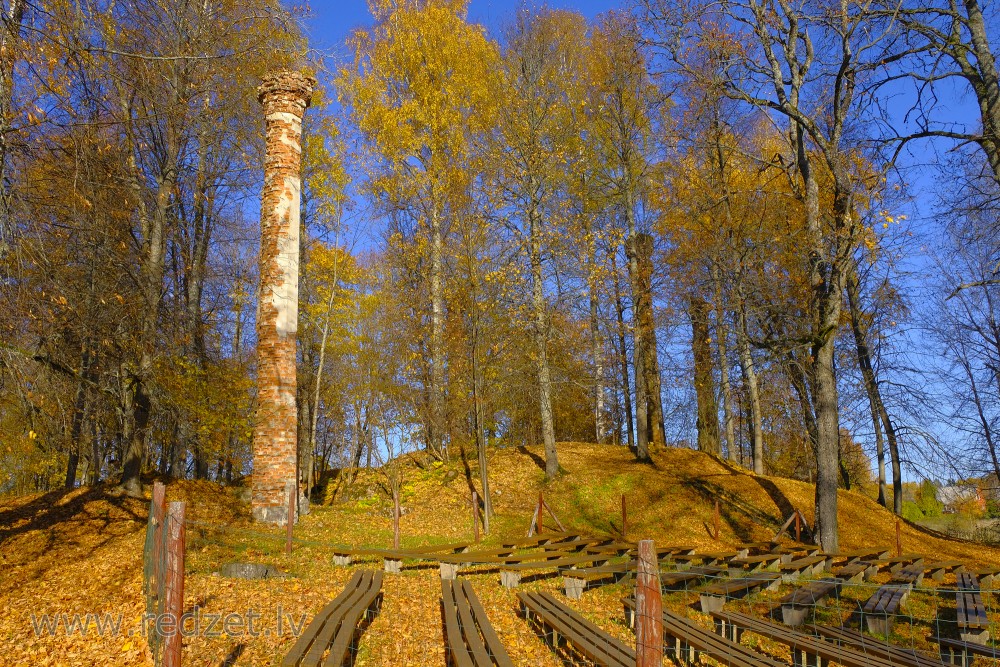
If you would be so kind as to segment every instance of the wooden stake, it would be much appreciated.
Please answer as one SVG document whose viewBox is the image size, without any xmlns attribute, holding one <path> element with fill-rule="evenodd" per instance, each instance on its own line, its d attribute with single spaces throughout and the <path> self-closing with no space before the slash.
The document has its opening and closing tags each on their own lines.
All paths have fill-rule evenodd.
<svg viewBox="0 0 1000 667">
<path fill-rule="evenodd" d="M 625 494 L 621 494 L 621 499 L 622 529 L 622 538 L 627 540 L 627 515 L 626 498 Z"/>
<path fill-rule="evenodd" d="M 296 497 L 295 487 L 294 485 L 289 489 L 288 506 L 288 511 L 286 525 L 286 542 L 285 551 L 286 555 L 290 555 L 292 552 L 292 547 L 293 529 L 295 513 L 295 503 Z"/>
<path fill-rule="evenodd" d="M 636 582 L 636 618 L 635 623 L 636 645 L 636 667 L 662 667 L 663 659 L 662 597 L 656 552 L 653 540 L 641 540 L 638 544 L 638 572 Z"/>
<path fill-rule="evenodd" d="M 720 500 L 716 499 L 714 509 L 714 538 L 717 542 L 720 538 L 720 506 L 719 501 Z"/>
<path fill-rule="evenodd" d="M 393 512 L 393 550 L 400 550 L 400 491 L 398 490 L 394 493 Z"/>
<path fill-rule="evenodd" d="M 474 489 L 472 492 L 472 517 L 474 529 L 474 539 L 477 544 L 480 540 L 480 536 L 478 516 L 478 492 Z"/>
<path fill-rule="evenodd" d="M 899 517 L 896 520 L 896 556 L 902 556 L 901 533 L 901 523 Z"/>
<path fill-rule="evenodd" d="M 184 502 L 170 502 L 167 517 L 167 552 L 164 614 L 173 624 L 172 632 L 165 628 L 163 663 L 164 667 L 180 667 L 182 643 L 183 639 L 181 621 L 183 615 L 184 595 L 184 569 L 186 532 L 185 527 L 185 510 L 186 506 Z"/>
<path fill-rule="evenodd" d="M 797 509 L 795 515 L 795 536 L 796 542 L 801 542 L 801 524 L 800 515 Z"/>
<path fill-rule="evenodd" d="M 152 515 L 153 527 L 153 570 L 152 575 L 153 579 L 152 592 L 158 598 L 162 590 L 162 578 L 164 574 L 161 570 L 162 560 L 160 556 L 163 552 L 164 536 L 164 520 L 166 511 L 165 496 L 165 487 L 162 482 L 156 481 L 153 487 L 151 506 L 150 510 Z"/>
</svg>

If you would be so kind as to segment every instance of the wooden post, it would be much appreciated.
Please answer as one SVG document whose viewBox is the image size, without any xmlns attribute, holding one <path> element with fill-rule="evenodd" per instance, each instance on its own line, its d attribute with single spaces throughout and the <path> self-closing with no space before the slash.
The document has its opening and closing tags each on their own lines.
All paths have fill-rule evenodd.
<svg viewBox="0 0 1000 667">
<path fill-rule="evenodd" d="M 476 544 L 480 541 L 480 537 L 478 515 L 478 492 L 474 489 L 472 492 L 472 517 L 474 529 L 474 540 Z"/>
<path fill-rule="evenodd" d="M 162 561 L 160 556 L 163 550 L 164 538 L 163 532 L 166 509 L 165 498 L 165 487 L 162 482 L 156 481 L 153 487 L 151 509 L 153 524 L 153 554 L 152 591 L 155 596 L 159 597 L 163 591 L 162 580 L 164 573 L 160 570 Z"/>
<path fill-rule="evenodd" d="M 181 621 L 183 615 L 184 591 L 185 532 L 185 512 L 186 504 L 182 502 L 170 502 L 167 517 L 167 553 L 164 615 L 173 623 L 172 631 L 165 631 L 163 667 L 180 667 L 182 643 L 183 639 Z"/>
<path fill-rule="evenodd" d="M 801 528 L 800 515 L 797 509 L 795 512 L 795 536 L 796 542 L 801 542 Z"/>
<path fill-rule="evenodd" d="M 636 667 L 663 667 L 662 595 L 657 558 L 653 540 L 641 540 L 638 544 L 638 572 L 636 582 L 636 612 L 635 623 L 636 645 Z"/>
<path fill-rule="evenodd" d="M 293 525 L 294 523 L 295 511 L 296 491 L 293 485 L 289 492 L 288 501 L 288 512 L 286 524 L 286 542 L 285 551 L 286 555 L 290 555 L 292 551 Z"/>
<path fill-rule="evenodd" d="M 899 518 L 897 518 L 895 527 L 896 531 L 896 556 L 902 556 L 901 533 L 901 523 Z"/>
<path fill-rule="evenodd" d="M 716 499 L 714 509 L 714 538 L 717 542 L 720 538 L 720 506 L 719 501 L 720 500 Z"/>
<path fill-rule="evenodd" d="M 622 528 L 622 536 L 623 540 L 627 538 L 627 515 L 626 498 L 625 494 L 621 494 L 621 499 Z"/>
</svg>

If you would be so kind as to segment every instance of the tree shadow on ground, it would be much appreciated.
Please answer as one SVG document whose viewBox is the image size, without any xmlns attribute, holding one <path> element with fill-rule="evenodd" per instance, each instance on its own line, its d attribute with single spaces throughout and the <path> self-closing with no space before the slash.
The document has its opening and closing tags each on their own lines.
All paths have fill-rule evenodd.
<svg viewBox="0 0 1000 667">
<path fill-rule="evenodd" d="M 756 525 L 772 527 L 776 530 L 781 525 L 781 520 L 746 503 L 736 494 L 703 478 L 696 478 L 681 481 L 682 485 L 698 493 L 708 503 L 719 499 L 720 515 L 720 521 L 724 521 L 740 540 L 747 541 L 752 540 L 752 527 Z"/>
<path fill-rule="evenodd" d="M 782 518 L 781 523 L 793 514 L 796 508 L 794 506 L 776 484 L 772 480 L 758 476 L 752 478 L 767 494 L 777 507 Z"/>
<path fill-rule="evenodd" d="M 518 452 L 529 457 L 544 473 L 546 469 L 546 464 L 544 458 L 537 454 L 531 451 L 525 445 L 520 445 L 516 448 Z"/>
<path fill-rule="evenodd" d="M 78 490 L 61 490 L 49 492 L 24 505 L 0 512 L 0 546 L 13 537 L 33 531 L 49 531 L 49 537 L 54 538 L 50 530 L 60 525 L 98 521 L 102 522 L 98 532 L 103 532 L 112 524 L 119 524 L 123 521 L 122 517 L 112 517 L 110 511 L 92 513 L 87 507 L 90 502 L 105 501 L 127 515 L 124 520 L 145 524 L 147 520 L 146 515 L 140 515 L 133 506 L 144 501 L 125 496 L 108 493 L 105 486 L 88 487 L 82 493 Z M 66 502 L 62 502 L 65 497 L 72 493 L 78 494 Z"/>
<path fill-rule="evenodd" d="M 219 665 L 219 667 L 233 667 L 244 652 L 247 644 L 241 642 L 235 645 Z"/>
</svg>

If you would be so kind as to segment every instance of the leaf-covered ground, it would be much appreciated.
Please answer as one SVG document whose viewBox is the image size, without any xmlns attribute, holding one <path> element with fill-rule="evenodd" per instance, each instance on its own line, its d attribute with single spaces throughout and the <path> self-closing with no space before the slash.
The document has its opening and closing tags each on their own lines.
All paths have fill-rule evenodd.
<svg viewBox="0 0 1000 667">
<path fill-rule="evenodd" d="M 110 489 L 103 487 L 0 500 L 0 665 L 151 665 L 140 629 L 144 605 L 142 593 L 142 552 L 148 502 L 115 495 Z M 354 568 L 333 566 L 329 553 L 333 545 L 385 547 L 391 545 L 391 509 L 375 472 L 368 472 L 329 506 L 316 507 L 295 529 L 296 548 L 290 557 L 283 554 L 283 531 L 252 525 L 240 491 L 204 482 L 169 483 L 167 499 L 188 501 L 186 609 L 199 611 L 200 632 L 185 641 L 184 665 L 274 665 L 294 642 L 294 632 L 343 587 Z M 492 451 L 490 463 L 496 518 L 487 544 L 524 534 L 540 490 L 566 527 L 594 534 L 620 534 L 620 495 L 628 501 L 628 537 L 713 550 L 770 537 L 795 507 L 811 518 L 812 486 L 795 481 L 754 476 L 697 452 L 672 449 L 657 456 L 653 465 L 637 464 L 620 448 L 562 442 L 559 452 L 564 475 L 545 487 L 537 450 L 511 449 Z M 439 604 L 440 582 L 436 565 L 407 563 L 402 574 L 385 576 L 383 609 L 362 637 L 358 666 L 445 664 Z M 404 547 L 472 539 L 469 478 L 479 478 L 474 460 L 407 467 L 401 528 Z M 559 667 L 560 661 L 517 614 L 515 593 L 501 588 L 497 571 L 479 568 L 466 571 L 515 664 Z M 841 548 L 895 545 L 895 518 L 861 493 L 841 492 Z M 954 595 L 916 592 L 906 607 L 911 617 L 898 622 L 891 640 L 930 649 L 929 636 L 953 632 Z M 980 565 L 1000 565 L 1000 550 L 980 545 L 953 541 L 904 525 L 903 550 Z M 635 641 L 624 623 L 620 598 L 630 593 L 627 582 L 591 590 L 569 604 L 622 641 Z M 856 607 L 872 591 L 872 585 L 849 587 L 816 614 L 820 622 L 857 622 Z M 219 577 L 222 565 L 232 561 L 269 563 L 289 576 L 256 582 Z M 729 606 L 764 616 L 791 587 L 786 585 Z M 667 592 L 665 605 L 708 624 L 708 619 L 694 610 L 695 591 Z M 560 590 L 562 580 L 541 570 L 525 587 Z M 721 499 L 722 534 L 718 543 L 711 538 L 714 499 Z M 747 634 L 745 641 L 786 660 L 788 651 Z M 65 622 L 87 622 L 87 632 L 67 632 Z M 998 619 L 995 596 L 985 595 L 991 619 Z M 98 631 L 95 621 L 119 623 L 117 630 Z M 230 632 L 218 632 L 230 613 Z M 379 567 L 375 560 L 358 566 Z M 253 633 L 245 624 L 254 617 Z"/>
</svg>

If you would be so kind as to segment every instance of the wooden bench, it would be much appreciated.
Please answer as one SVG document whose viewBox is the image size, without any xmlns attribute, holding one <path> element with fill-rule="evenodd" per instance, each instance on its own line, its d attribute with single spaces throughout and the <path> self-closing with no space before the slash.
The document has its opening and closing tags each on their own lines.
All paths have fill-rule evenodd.
<svg viewBox="0 0 1000 667">
<path fill-rule="evenodd" d="M 788 667 L 783 663 L 757 652 L 753 649 L 719 635 L 695 622 L 663 609 L 663 634 L 665 654 L 674 661 L 681 664 L 690 664 L 700 661 L 700 653 L 710 657 L 727 667 Z M 625 610 L 627 624 L 634 629 L 635 625 L 635 601 L 631 598 L 622 599 Z"/>
<path fill-rule="evenodd" d="M 924 575 L 924 568 L 922 564 L 915 563 L 901 568 L 893 576 L 890 583 L 907 584 L 912 588 L 918 587 L 922 584 Z"/>
<path fill-rule="evenodd" d="M 782 557 L 782 563 L 787 563 L 798 558 L 808 557 L 820 555 L 822 551 L 821 547 L 814 545 L 795 544 L 791 545 L 783 545 L 775 547 L 771 552 L 778 554 Z"/>
<path fill-rule="evenodd" d="M 748 555 L 755 554 L 759 555 L 767 553 L 774 553 L 774 550 L 781 546 L 781 542 L 771 541 L 763 541 L 761 542 L 748 542 L 737 545 L 737 550 L 742 551 L 746 551 Z"/>
<path fill-rule="evenodd" d="M 670 564 L 677 570 L 683 570 L 693 566 L 701 564 L 707 560 L 703 556 L 695 553 L 689 554 L 675 554 L 671 556 Z"/>
<path fill-rule="evenodd" d="M 571 545 L 567 544 L 567 549 L 551 549 L 549 545 L 540 551 L 517 554 L 513 554 L 508 549 L 501 549 L 488 551 L 456 554 L 447 554 L 435 557 L 439 564 L 441 577 L 447 579 L 454 579 L 461 568 L 465 566 L 484 565 L 501 566 L 532 562 L 554 561 L 566 558 L 578 549 L 582 548 L 584 542 L 576 542 Z"/>
<path fill-rule="evenodd" d="M 797 667 L 822 667 L 830 662 L 834 662 L 845 667 L 889 667 L 893 662 L 874 655 L 858 651 L 823 640 L 810 634 L 806 634 L 790 629 L 785 626 L 739 613 L 712 612 L 717 632 L 732 641 L 739 642 L 743 632 L 749 632 L 789 646 L 792 656 L 792 663 Z"/>
<path fill-rule="evenodd" d="M 695 555 L 701 557 L 703 563 L 711 565 L 717 565 L 722 563 L 726 563 L 735 558 L 746 558 L 749 554 L 747 550 L 739 550 L 737 551 L 726 551 L 710 552 L 696 553 Z"/>
<path fill-rule="evenodd" d="M 563 578 L 565 595 L 572 599 L 579 599 L 584 591 L 591 585 L 601 582 L 615 582 L 633 574 L 637 571 L 637 563 L 636 559 L 621 562 L 582 568 L 573 566 L 566 566 L 559 568 Z M 665 547 L 656 549 L 661 568 L 661 572 L 672 565 L 672 559 L 678 547 Z M 713 575 L 724 571 L 720 568 L 710 568 Z M 691 579 L 698 579 L 696 575 Z"/>
<path fill-rule="evenodd" d="M 624 644 L 558 601 L 548 592 L 522 592 L 517 594 L 520 604 L 521 611 L 526 619 L 540 629 L 548 644 L 556 651 L 563 640 L 567 643 L 573 652 L 599 665 L 610 667 L 634 667 L 636 663 L 636 655 L 634 649 Z"/>
<path fill-rule="evenodd" d="M 542 561 L 530 561 L 514 563 L 506 563 L 500 566 L 501 584 L 508 589 L 517 587 L 520 583 L 523 572 L 533 570 L 572 567 L 588 564 L 606 564 L 617 555 L 613 553 L 591 553 L 563 557 L 558 559 Z"/>
<path fill-rule="evenodd" d="M 281 667 L 339 667 L 349 660 L 351 651 L 356 650 L 356 639 L 382 606 L 382 572 L 370 570 L 358 570 L 353 576 L 343 591 L 317 614 L 283 659 Z M 329 654 L 323 658 L 329 648 Z"/>
<path fill-rule="evenodd" d="M 443 554 L 458 554 L 466 552 L 470 547 L 470 543 L 456 543 L 452 544 L 432 545 L 401 550 L 383 550 L 379 552 L 383 559 L 385 572 L 397 574 L 401 572 L 403 560 L 436 560 Z"/>
<path fill-rule="evenodd" d="M 826 556 L 820 555 L 815 556 L 810 556 L 793 560 L 787 563 L 782 563 L 779 567 L 783 580 L 787 582 L 797 579 L 804 574 L 808 575 L 817 574 L 829 570 L 829 560 Z"/>
<path fill-rule="evenodd" d="M 502 548 L 523 549 L 535 548 L 540 546 L 577 541 L 585 538 L 582 534 L 571 532 L 562 532 L 560 533 L 553 533 L 537 534 L 531 537 L 514 539 L 500 542 L 499 546 Z"/>
<path fill-rule="evenodd" d="M 929 654 L 909 648 L 900 647 L 868 637 L 857 631 L 848 628 L 812 625 L 808 627 L 812 632 L 838 645 L 846 645 L 865 654 L 870 654 L 902 667 L 943 667 L 941 660 Z"/>
<path fill-rule="evenodd" d="M 956 605 L 957 624 L 960 637 L 963 641 L 978 644 L 985 644 L 990 638 L 989 624 L 977 577 L 970 573 L 958 573 L 957 578 Z"/>
<path fill-rule="evenodd" d="M 850 565 L 862 561 L 879 560 L 887 558 L 890 553 L 888 549 L 880 547 L 855 550 L 838 554 L 831 554 L 832 557 L 846 560 L 846 565 Z"/>
<path fill-rule="evenodd" d="M 455 667 L 514 667 L 513 663 L 499 639 L 470 583 L 463 580 L 442 580 L 442 612 L 446 645 L 446 663 Z"/>
<path fill-rule="evenodd" d="M 833 570 L 833 575 L 849 583 L 860 583 L 862 580 L 869 581 L 878 573 L 878 566 L 864 561 L 860 561 Z"/>
<path fill-rule="evenodd" d="M 953 572 L 957 574 L 965 571 L 965 566 L 964 562 L 955 560 L 931 563 L 925 566 L 925 571 L 930 573 L 931 578 L 935 581 L 940 582 L 944 580 L 945 574 Z"/>
<path fill-rule="evenodd" d="M 661 572 L 660 577 L 662 587 L 667 588 L 673 588 L 690 583 L 699 582 L 703 579 L 726 576 L 728 572 L 726 568 L 714 566 L 700 566 L 684 570 L 669 572 Z"/>
<path fill-rule="evenodd" d="M 891 632 L 892 624 L 897 611 L 905 602 L 911 588 L 909 584 L 886 584 L 881 587 L 867 600 L 862 609 L 862 615 L 867 625 L 869 632 L 888 636 Z"/>
<path fill-rule="evenodd" d="M 981 588 L 992 588 L 996 580 L 1000 580 L 1000 568 L 992 567 L 987 568 L 978 568 L 969 570 L 978 577 Z"/>
<path fill-rule="evenodd" d="M 571 599 L 579 599 L 587 588 L 594 583 L 604 581 L 617 581 L 636 572 L 637 566 L 635 561 L 618 563 L 584 568 L 566 568 L 562 570 L 565 595 Z"/>
<path fill-rule="evenodd" d="M 379 556 L 380 552 L 370 549 L 358 549 L 346 547 L 344 548 L 336 548 L 332 550 L 332 558 L 334 565 L 343 566 L 348 566 L 361 559 L 375 558 Z"/>
<path fill-rule="evenodd" d="M 895 575 L 905 567 L 917 565 L 922 567 L 924 562 L 923 557 L 917 554 L 906 554 L 900 556 L 882 559 L 883 564 L 888 566 L 889 571 Z"/>
<path fill-rule="evenodd" d="M 764 555 L 750 556 L 731 559 L 728 564 L 730 576 L 734 577 L 763 570 L 777 570 L 780 564 L 781 556 L 778 554 L 762 554 Z"/>
<path fill-rule="evenodd" d="M 796 627 L 804 623 L 809 613 L 829 595 L 837 592 L 843 582 L 838 579 L 829 578 L 809 582 L 781 599 L 780 606 L 783 624 Z"/>
<path fill-rule="evenodd" d="M 776 590 L 781 582 L 781 574 L 773 572 L 759 572 L 746 577 L 727 581 L 718 582 L 700 590 L 700 608 L 702 612 L 720 611 L 729 598 L 739 598 L 761 589 Z"/>
<path fill-rule="evenodd" d="M 941 658 L 943 662 L 953 665 L 959 665 L 963 667 L 971 667 L 975 654 L 996 660 L 1000 658 L 1000 648 L 989 645 L 939 637 L 934 640 L 938 642 Z"/>
</svg>

